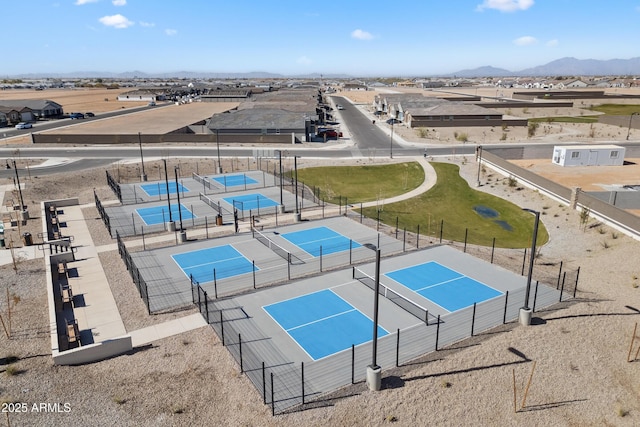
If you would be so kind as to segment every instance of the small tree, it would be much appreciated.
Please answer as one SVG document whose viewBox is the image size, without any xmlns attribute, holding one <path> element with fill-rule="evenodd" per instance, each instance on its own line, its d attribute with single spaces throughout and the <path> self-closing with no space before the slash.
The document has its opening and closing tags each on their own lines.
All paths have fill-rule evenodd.
<svg viewBox="0 0 640 427">
<path fill-rule="evenodd" d="M 586 231 L 586 227 L 588 223 L 590 215 L 590 209 L 587 207 L 582 207 L 580 214 L 580 224 L 584 232 L 585 229 Z"/>
</svg>

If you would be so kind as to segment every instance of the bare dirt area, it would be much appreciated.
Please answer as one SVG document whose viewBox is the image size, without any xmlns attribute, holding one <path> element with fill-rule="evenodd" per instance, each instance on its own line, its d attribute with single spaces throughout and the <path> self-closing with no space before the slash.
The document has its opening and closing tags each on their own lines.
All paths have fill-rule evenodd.
<svg viewBox="0 0 640 427">
<path fill-rule="evenodd" d="M 535 159 L 511 160 L 511 162 L 536 174 L 542 176 L 560 184 L 568 188 L 580 187 L 583 191 L 609 191 L 605 186 L 618 185 L 640 185 L 640 159 L 636 158 L 628 158 L 625 165 L 619 166 L 606 166 L 564 167 L 552 163 L 551 159 Z"/>
<path fill-rule="evenodd" d="M 92 425 L 145 426 L 170 425 L 280 426 L 463 425 L 499 426 L 506 425 L 539 426 L 634 426 L 640 424 L 640 362 L 627 362 L 634 325 L 640 318 L 640 270 L 636 261 L 640 243 L 592 220 L 584 227 L 578 213 L 531 190 L 509 187 L 505 178 L 488 170 L 482 174 L 483 185 L 479 190 L 500 196 L 518 205 L 542 211 L 541 219 L 550 234 L 550 241 L 541 248 L 536 264 L 564 262 L 567 269 L 581 268 L 577 300 L 557 308 L 535 313 L 533 325 L 526 328 L 513 323 L 436 352 L 430 359 L 383 371 L 383 391 L 370 393 L 362 382 L 340 392 L 342 396 L 325 400 L 322 405 L 286 415 L 272 417 L 259 392 L 249 382 L 212 330 L 207 327 L 158 341 L 122 356 L 83 366 L 54 366 L 51 359 L 43 260 L 19 261 L 16 272 L 11 264 L 0 268 L 0 311 L 6 320 L 6 288 L 12 308 L 12 338 L 0 330 L 0 402 L 26 404 L 27 412 L 0 414 L 10 426 Z M 127 328 L 137 328 L 181 316 L 181 312 L 149 317 L 116 250 L 99 254 Z M 54 187 L 41 178 L 26 181 L 25 197 L 28 202 L 77 195 L 83 204 L 91 201 L 94 187 L 104 201 L 115 198 L 104 182 L 104 169 L 58 176 Z M 83 210 L 96 242 L 109 243 L 94 207 Z M 477 164 L 452 158 L 461 168 L 461 173 L 472 185 L 476 180 Z M 33 403 L 59 403 L 60 412 L 40 412 L 33 409 Z M 519 408 L 535 361 L 535 368 L 524 409 Z M 516 378 L 518 412 L 514 411 L 513 374 Z M 632 360 L 640 343 L 637 339 L 631 350 Z M 41 220 L 36 218 L 28 224 L 37 229 Z M 513 271 L 520 269 L 520 259 L 514 261 Z"/>
<path fill-rule="evenodd" d="M 62 105 L 65 113 L 78 112 L 90 112 L 99 113 L 113 111 L 121 109 L 147 105 L 147 101 L 117 101 L 118 95 L 132 90 L 131 88 L 117 89 L 106 89 L 72 88 L 66 89 L 26 90 L 19 89 L 5 90 L 0 90 L 0 100 L 49 99 Z"/>
<path fill-rule="evenodd" d="M 238 103 L 218 103 L 196 102 L 182 105 L 169 104 L 142 111 L 101 120 L 94 120 L 87 122 L 80 121 L 64 128 L 59 128 L 49 132 L 57 134 L 134 134 L 140 132 L 144 134 L 163 134 L 206 120 L 216 113 L 220 113 L 236 107 Z M 204 124 L 201 131 L 205 131 Z"/>
</svg>

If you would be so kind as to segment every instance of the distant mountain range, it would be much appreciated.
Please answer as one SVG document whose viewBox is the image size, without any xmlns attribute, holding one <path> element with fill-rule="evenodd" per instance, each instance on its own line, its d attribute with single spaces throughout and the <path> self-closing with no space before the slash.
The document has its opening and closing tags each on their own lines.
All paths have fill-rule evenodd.
<svg viewBox="0 0 640 427">
<path fill-rule="evenodd" d="M 504 69 L 488 66 L 480 67 L 475 69 L 463 70 L 450 74 L 446 77 L 462 77 L 466 78 L 477 77 L 512 77 L 535 76 L 592 76 L 597 75 L 608 76 L 640 76 L 640 57 L 625 59 L 598 60 L 588 59 L 582 60 L 570 57 L 566 57 L 547 63 L 547 64 L 518 71 L 511 71 Z"/>
<path fill-rule="evenodd" d="M 488 66 L 463 70 L 439 77 L 460 77 L 464 78 L 483 77 L 572 76 L 592 76 L 596 75 L 609 76 L 640 76 L 640 58 L 601 60 L 587 59 L 583 60 L 570 57 L 565 57 L 540 66 L 514 71 Z M 148 73 L 141 71 L 134 71 L 119 73 L 91 71 L 82 72 L 60 73 L 53 74 L 31 73 L 12 76 L 12 78 L 26 79 L 53 78 L 69 79 L 73 78 L 146 79 L 169 79 L 173 78 L 184 79 L 246 79 L 250 80 L 257 79 L 347 79 L 355 77 L 345 74 L 326 74 L 314 73 L 298 75 L 287 75 L 267 72 L 227 73 L 182 71 L 163 73 Z"/>
</svg>

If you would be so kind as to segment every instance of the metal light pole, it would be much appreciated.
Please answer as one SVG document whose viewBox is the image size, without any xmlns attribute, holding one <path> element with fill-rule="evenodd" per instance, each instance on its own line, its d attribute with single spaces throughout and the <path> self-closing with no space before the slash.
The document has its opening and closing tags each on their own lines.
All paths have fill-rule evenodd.
<svg viewBox="0 0 640 427">
<path fill-rule="evenodd" d="M 529 307 L 530 290 L 531 286 L 533 267 L 535 260 L 536 244 L 539 224 L 540 212 L 527 208 L 522 209 L 535 215 L 535 219 L 532 238 L 530 261 L 528 272 L 524 304 L 520 311 L 520 323 L 525 326 L 530 325 L 531 321 L 532 310 Z"/>
<path fill-rule="evenodd" d="M 640 113 L 636 112 L 634 112 L 630 115 L 628 127 L 628 132 L 626 138 L 626 140 L 629 140 L 630 134 L 630 130 L 632 122 L 633 115 L 634 116 L 640 114 Z"/>
<path fill-rule="evenodd" d="M 177 200 L 180 226 L 181 240 L 183 243 L 186 239 L 186 233 L 183 229 L 183 225 L 182 218 L 180 200 L 180 193 L 178 185 L 178 174 L 179 166 L 174 166 L 175 180 L 176 186 Z"/>
<path fill-rule="evenodd" d="M 297 164 L 297 160 L 298 156 L 294 156 L 294 162 L 295 184 L 295 221 L 297 222 L 301 221 L 301 213 L 299 212 L 298 199 L 298 183 Z"/>
<path fill-rule="evenodd" d="M 15 159 L 14 161 L 13 159 L 13 166 L 16 178 L 17 187 L 19 192 L 20 204 L 21 220 L 25 220 L 29 219 L 29 215 L 25 205 L 24 204 L 23 195 L 21 189 L 21 185 L 19 179 L 18 170 Z"/>
<path fill-rule="evenodd" d="M 393 146 L 393 133 L 394 119 L 391 119 L 391 129 L 390 146 L 390 158 L 393 159 L 392 144 Z"/>
<path fill-rule="evenodd" d="M 379 391 L 381 388 L 381 368 L 377 363 L 378 324 L 379 303 L 380 271 L 380 260 L 381 250 L 375 245 L 369 243 L 364 245 L 366 247 L 376 252 L 375 276 L 373 318 L 373 330 L 372 353 L 372 363 L 367 368 L 367 383 L 371 391 Z"/>
<path fill-rule="evenodd" d="M 138 131 L 138 136 L 140 152 L 142 168 L 141 177 L 141 181 L 147 181 L 147 176 L 145 172 L 144 165 L 144 161 L 142 147 L 141 137 L 141 133 L 139 132 Z"/>
<path fill-rule="evenodd" d="M 216 135 L 217 155 L 217 159 L 218 163 L 217 172 L 218 174 L 222 173 L 221 161 L 220 156 L 219 137 L 219 129 L 216 128 Z"/>
<path fill-rule="evenodd" d="M 283 175 L 282 164 L 282 150 L 277 150 L 278 152 L 279 168 L 279 172 L 280 194 L 280 213 L 284 213 L 283 192 L 283 178 L 282 173 Z"/>
<path fill-rule="evenodd" d="M 478 188 L 481 184 L 480 183 L 480 175 L 482 159 L 482 145 L 478 146 L 478 163 L 477 180 L 477 184 Z"/>
<path fill-rule="evenodd" d="M 164 163 L 165 177 L 166 188 L 167 196 L 167 200 L 169 212 L 169 223 L 173 223 L 171 208 L 170 199 L 169 183 L 168 179 L 167 164 L 166 159 L 162 159 L 163 163 Z"/>
</svg>

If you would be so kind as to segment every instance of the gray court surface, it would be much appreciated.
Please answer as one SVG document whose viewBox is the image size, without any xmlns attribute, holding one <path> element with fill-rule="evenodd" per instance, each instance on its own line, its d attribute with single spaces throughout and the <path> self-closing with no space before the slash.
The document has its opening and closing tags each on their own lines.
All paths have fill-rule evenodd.
<svg viewBox="0 0 640 427">
<path fill-rule="evenodd" d="M 314 361 L 264 310 L 264 306 L 329 288 L 369 318 L 373 318 L 374 290 L 352 278 L 352 267 L 326 274 L 294 281 L 282 286 L 267 288 L 226 299 L 212 300 L 200 305 L 200 310 L 219 335 L 259 391 L 271 393 L 271 384 L 262 379 L 274 375 L 273 392 L 275 412 L 302 403 L 304 394 L 307 401 L 338 388 L 364 379 L 367 365 L 371 363 L 371 341 Z M 416 294 L 410 295 L 416 302 L 429 308 L 429 323 L 399 307 L 381 294 L 379 301 L 379 325 L 390 333 L 378 340 L 378 364 L 383 368 L 390 368 L 492 328 L 517 318 L 520 309 L 524 304 L 526 278 L 515 274 L 447 246 L 437 246 L 381 260 L 381 277 L 387 272 L 434 260 L 451 269 L 469 276 L 504 293 L 490 300 L 450 313 Z M 529 306 L 539 308 L 549 306 L 559 302 L 560 292 L 554 288 L 540 284 L 532 287 Z M 374 275 L 375 262 L 370 262 L 358 267 Z M 410 291 L 397 289 L 408 296 Z"/>
<path fill-rule="evenodd" d="M 279 235 L 283 233 L 323 226 L 329 228 L 362 245 L 378 245 L 384 255 L 402 253 L 403 243 L 380 233 L 343 216 L 313 221 L 306 221 L 274 229 L 262 229 L 262 233 L 285 250 L 291 253 L 292 264 L 253 237 L 251 233 L 239 233 L 231 236 L 193 241 L 174 246 L 131 253 L 134 262 L 148 287 L 150 312 L 155 312 L 184 306 L 192 303 L 191 281 L 174 261 L 171 255 L 230 244 L 257 267 L 255 273 L 247 273 L 230 277 L 215 282 L 199 283 L 211 298 L 221 297 L 276 284 L 284 283 L 296 278 L 305 277 L 343 266 L 375 260 L 375 251 L 363 246 L 319 257 L 312 256 Z"/>
<path fill-rule="evenodd" d="M 224 223 L 233 223 L 233 206 L 223 199 L 258 193 L 268 198 L 280 203 L 280 187 L 261 187 L 253 190 L 215 193 L 210 192 L 206 195 L 197 191 L 186 193 L 189 197 L 180 196 L 180 203 L 194 214 L 195 218 L 183 220 L 183 228 L 188 229 L 196 227 L 215 226 L 218 212 L 215 208 L 220 207 Z M 167 214 L 166 221 L 169 222 L 167 197 L 165 193 L 160 201 L 156 196 L 155 201 L 150 200 L 145 203 L 129 204 L 104 208 L 110 220 L 112 235 L 115 235 L 116 231 L 122 236 L 140 235 L 144 233 L 162 232 L 166 230 L 166 224 L 145 225 L 140 216 L 136 213 L 136 209 L 156 206 L 166 208 Z M 275 215 L 278 205 L 247 211 L 238 211 L 239 220 L 249 220 L 251 216 Z M 291 211 L 295 208 L 295 195 L 284 189 L 281 194 L 284 207 Z M 298 201 L 302 209 L 318 206 L 311 201 L 300 198 Z M 172 193 L 170 203 L 177 206 L 177 195 Z M 174 214 L 172 219 L 179 228 L 179 216 Z M 189 186 L 189 180 L 184 180 L 184 185 Z"/>
</svg>

